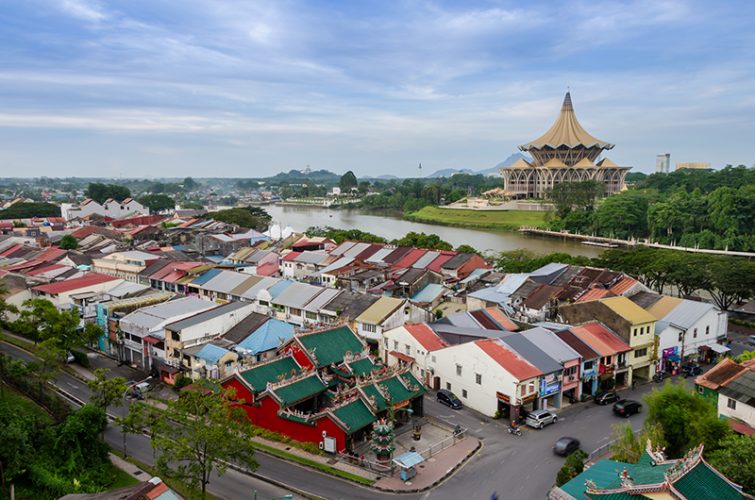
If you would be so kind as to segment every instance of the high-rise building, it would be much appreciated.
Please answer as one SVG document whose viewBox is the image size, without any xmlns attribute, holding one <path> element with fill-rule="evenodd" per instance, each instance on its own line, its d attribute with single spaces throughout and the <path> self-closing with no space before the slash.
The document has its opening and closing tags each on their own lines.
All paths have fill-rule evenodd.
<svg viewBox="0 0 755 500">
<path fill-rule="evenodd" d="M 614 145 L 596 138 L 590 134 L 581 126 L 576 117 L 569 92 L 567 91 L 559 116 L 551 128 L 542 136 L 529 143 L 519 146 L 520 150 L 528 153 L 532 158 L 531 162 L 521 159 L 510 166 L 501 169 L 505 187 L 506 195 L 512 198 L 544 198 L 556 184 L 589 181 L 595 181 L 603 187 L 603 194 L 610 195 L 625 189 L 625 177 L 631 167 L 619 166 L 607 158 L 598 159 L 604 151 L 612 149 Z"/>
<path fill-rule="evenodd" d="M 660 154 L 656 156 L 656 173 L 669 173 L 670 169 L 670 156 L 669 152 L 664 154 Z"/>
</svg>

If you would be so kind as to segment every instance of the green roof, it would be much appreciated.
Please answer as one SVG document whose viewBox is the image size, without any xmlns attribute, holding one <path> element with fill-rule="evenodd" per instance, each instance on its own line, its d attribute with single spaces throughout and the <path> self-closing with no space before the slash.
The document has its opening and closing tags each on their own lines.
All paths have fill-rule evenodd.
<svg viewBox="0 0 755 500">
<path fill-rule="evenodd" d="M 426 392 L 424 388 L 411 373 L 408 372 L 402 375 L 397 375 L 388 379 L 377 383 L 385 386 L 390 394 L 392 404 L 398 404 L 413 398 Z M 376 400 L 377 411 L 381 411 L 387 408 L 386 402 L 380 392 L 375 388 L 374 384 L 362 388 L 368 397 L 374 396 Z M 401 376 L 407 383 L 417 385 L 417 391 L 409 391 L 399 379 Z"/>
<path fill-rule="evenodd" d="M 352 434 L 372 423 L 376 418 L 370 411 L 361 399 L 357 399 L 352 402 L 342 407 L 337 409 L 332 412 L 336 417 L 348 427 L 347 433 Z"/>
<path fill-rule="evenodd" d="M 673 486 L 686 497 L 692 499 L 701 499 L 732 500 L 744 498 L 741 492 L 734 487 L 715 472 L 708 465 L 701 461 L 701 462 L 674 483 Z"/>
<path fill-rule="evenodd" d="M 562 490 L 575 498 L 585 498 L 585 481 L 592 480 L 598 488 L 607 489 L 619 488 L 621 484 L 619 474 L 625 467 L 636 484 L 658 484 L 666 480 L 664 474 L 669 464 L 654 466 L 647 464 L 632 464 L 607 459 L 599 461 L 565 484 L 561 486 Z M 605 499 L 607 495 L 591 495 L 596 498 Z"/>
<path fill-rule="evenodd" d="M 355 376 L 362 376 L 371 373 L 376 366 L 370 357 L 361 359 L 349 363 L 348 364 Z"/>
<path fill-rule="evenodd" d="M 302 335 L 298 337 L 299 342 L 310 352 L 314 351 L 316 357 L 318 362 L 318 367 L 322 367 L 330 365 L 334 363 L 338 364 L 342 362 L 346 352 L 358 353 L 364 349 L 364 345 L 356 335 L 347 326 L 343 326 L 330 330 Z"/>
<path fill-rule="evenodd" d="M 294 382 L 290 384 L 273 389 L 274 394 L 282 401 L 283 407 L 309 398 L 324 391 L 327 387 L 314 373 L 312 375 Z"/>
<path fill-rule="evenodd" d="M 259 365 L 241 373 L 240 376 L 253 388 L 253 392 L 257 393 L 265 390 L 268 382 L 277 382 L 280 375 L 285 373 L 286 377 L 291 377 L 293 370 L 297 375 L 301 372 L 300 368 L 292 357 L 283 357 L 272 362 Z"/>
</svg>

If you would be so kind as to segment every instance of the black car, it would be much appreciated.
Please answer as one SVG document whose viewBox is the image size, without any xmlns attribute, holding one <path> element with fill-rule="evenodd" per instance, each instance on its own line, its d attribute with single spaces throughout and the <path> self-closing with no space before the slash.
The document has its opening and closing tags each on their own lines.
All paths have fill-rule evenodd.
<svg viewBox="0 0 755 500">
<path fill-rule="evenodd" d="M 554 453 L 558 455 L 565 456 L 569 455 L 579 449 L 580 443 L 578 439 L 570 437 L 561 437 L 555 444 L 553 448 Z"/>
<path fill-rule="evenodd" d="M 689 377 L 697 376 L 703 373 L 702 368 L 696 364 L 691 363 L 683 365 L 681 370 L 684 377 L 688 378 Z"/>
<path fill-rule="evenodd" d="M 602 405 L 606 405 L 617 401 L 620 399 L 616 392 L 610 391 L 605 391 L 597 394 L 594 399 L 595 404 Z"/>
<path fill-rule="evenodd" d="M 621 416 L 627 418 L 632 415 L 640 413 L 642 406 L 639 402 L 632 400 L 628 400 L 624 399 L 626 400 L 621 400 L 615 403 L 613 407 L 613 411 L 616 415 Z"/>
<path fill-rule="evenodd" d="M 462 409 L 462 403 L 454 393 L 448 390 L 442 389 L 438 391 L 436 397 L 437 401 L 448 406 L 453 409 Z"/>
</svg>

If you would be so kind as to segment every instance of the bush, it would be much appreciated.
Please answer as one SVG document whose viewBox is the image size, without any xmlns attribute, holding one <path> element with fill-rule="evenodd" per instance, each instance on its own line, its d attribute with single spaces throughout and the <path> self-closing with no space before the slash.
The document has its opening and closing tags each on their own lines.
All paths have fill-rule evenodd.
<svg viewBox="0 0 755 500">
<path fill-rule="evenodd" d="M 71 351 L 75 362 L 85 368 L 90 368 L 91 366 L 89 359 L 86 353 L 75 350 Z"/>
<path fill-rule="evenodd" d="M 561 486 L 580 474 L 584 469 L 584 463 L 588 456 L 583 450 L 578 450 L 567 457 L 562 467 L 559 471 L 556 480 L 556 485 Z"/>
<path fill-rule="evenodd" d="M 177 378 L 173 386 L 174 390 L 179 391 L 192 383 L 192 379 L 188 377 L 182 375 Z"/>
</svg>

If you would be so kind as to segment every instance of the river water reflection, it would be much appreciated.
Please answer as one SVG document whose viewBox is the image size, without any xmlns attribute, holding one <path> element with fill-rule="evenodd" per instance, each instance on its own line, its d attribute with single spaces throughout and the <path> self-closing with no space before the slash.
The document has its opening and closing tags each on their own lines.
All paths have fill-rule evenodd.
<svg viewBox="0 0 755 500">
<path fill-rule="evenodd" d="M 538 254 L 561 252 L 592 257 L 597 256 L 603 249 L 568 241 L 523 236 L 516 232 L 461 228 L 407 221 L 389 214 L 364 211 L 359 209 L 328 209 L 319 207 L 268 205 L 263 207 L 273 218 L 273 222 L 291 226 L 298 231 L 303 231 L 312 226 L 330 226 L 340 229 L 358 229 L 379 235 L 389 240 L 399 238 L 412 231 L 417 232 L 434 233 L 455 246 L 467 244 L 479 250 L 497 252 L 522 248 L 526 248 Z"/>
</svg>

